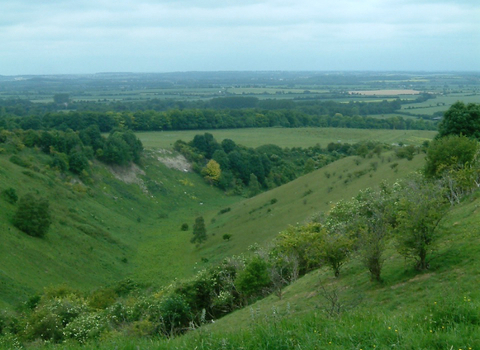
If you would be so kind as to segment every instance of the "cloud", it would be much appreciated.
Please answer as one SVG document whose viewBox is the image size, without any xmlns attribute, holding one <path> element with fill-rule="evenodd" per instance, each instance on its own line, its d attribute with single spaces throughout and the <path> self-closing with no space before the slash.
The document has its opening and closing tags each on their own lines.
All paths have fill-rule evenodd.
<svg viewBox="0 0 480 350">
<path fill-rule="evenodd" d="M 374 69 L 380 60 L 371 57 L 380 57 L 390 62 L 390 69 L 398 69 L 409 56 L 421 54 L 424 60 L 418 63 L 418 69 L 448 68 L 444 63 L 433 66 L 438 60 L 437 55 L 448 47 L 455 48 L 458 54 L 451 62 L 451 69 L 480 69 L 480 65 L 466 55 L 480 55 L 480 20 L 480 5 L 477 1 L 457 0 L 421 0 L 417 1 L 371 0 L 358 1 L 348 0 L 327 1 L 299 0 L 247 0 L 241 1 L 193 0 L 143 1 L 123 0 L 87 0 L 69 1 L 3 0 L 2 5 L 3 16 L 0 22 L 0 40 L 7 55 L 0 57 L 0 74 L 22 73 L 22 69 L 30 71 L 40 65 L 63 72 L 94 70 L 118 70 L 148 70 L 164 68 L 170 70 L 208 69 L 215 66 L 224 69 L 312 69 L 342 69 L 337 62 L 343 62 L 343 69 Z M 136 66 L 129 69 L 131 63 L 137 62 Z M 368 60 L 370 65 L 361 61 Z"/>
</svg>

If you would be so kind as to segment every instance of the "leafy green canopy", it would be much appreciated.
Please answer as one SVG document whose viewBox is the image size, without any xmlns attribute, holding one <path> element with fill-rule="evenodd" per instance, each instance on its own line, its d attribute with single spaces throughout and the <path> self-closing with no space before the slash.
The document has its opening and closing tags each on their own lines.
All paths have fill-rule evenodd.
<svg viewBox="0 0 480 350">
<path fill-rule="evenodd" d="M 426 176 L 431 178 L 434 177 L 440 177 L 445 171 L 452 170 L 457 170 L 463 167 L 467 164 L 472 163 L 479 149 L 478 142 L 475 140 L 465 136 L 452 134 L 435 140 L 430 144 L 427 153 L 426 162 L 424 170 Z"/>
<path fill-rule="evenodd" d="M 39 237 L 45 236 L 50 226 L 52 220 L 50 213 L 48 200 L 42 198 L 38 198 L 32 194 L 27 194 L 21 198 L 18 204 L 18 208 L 13 218 L 13 224 L 19 229 L 32 236 Z"/>
<path fill-rule="evenodd" d="M 452 105 L 445 113 L 443 118 L 438 127 L 439 132 L 438 137 L 440 138 L 449 135 L 462 135 L 475 138 L 480 140 L 480 104 L 471 103 L 467 105 L 459 101 Z"/>
</svg>

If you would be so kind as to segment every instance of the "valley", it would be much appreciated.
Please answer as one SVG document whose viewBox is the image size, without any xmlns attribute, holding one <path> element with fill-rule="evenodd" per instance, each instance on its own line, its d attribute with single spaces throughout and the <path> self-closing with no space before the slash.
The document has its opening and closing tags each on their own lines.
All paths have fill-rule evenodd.
<svg viewBox="0 0 480 350">
<path fill-rule="evenodd" d="M 181 87 L 152 87 L 151 92 L 133 84 L 128 94 L 116 75 L 90 80 L 102 85 L 102 96 L 85 102 L 74 79 L 67 89 L 68 111 L 51 100 L 65 83 L 62 78 L 54 78 L 45 85 L 47 97 L 40 99 L 38 91 L 14 90 L 12 81 L 6 84 L 0 99 L 0 348 L 57 349 L 169 349 L 394 348 L 478 348 L 479 269 L 478 188 L 477 84 L 465 85 L 465 75 L 408 76 L 408 90 L 402 78 L 378 81 L 368 74 L 347 77 L 340 86 L 321 74 L 299 82 L 295 79 L 254 87 L 225 73 L 213 88 L 184 80 Z M 459 131 L 458 115 L 468 116 L 465 128 Z M 157 85 L 164 77 L 156 76 L 148 84 Z M 373 114 L 363 115 L 366 101 Z M 459 85 L 445 90 L 447 80 Z M 466 97 L 466 103 L 456 102 L 453 97 Z M 20 80 L 23 87 L 34 88 L 28 81 Z M 43 222 L 45 231 L 32 230 Z M 34 207 L 38 201 L 46 212 Z M 206 240 L 195 238 L 206 233 Z"/>
</svg>

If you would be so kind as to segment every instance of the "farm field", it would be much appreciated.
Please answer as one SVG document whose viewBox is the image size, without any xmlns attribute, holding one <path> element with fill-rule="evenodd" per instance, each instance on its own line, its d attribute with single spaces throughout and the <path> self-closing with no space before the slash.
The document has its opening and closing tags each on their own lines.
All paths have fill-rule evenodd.
<svg viewBox="0 0 480 350">
<path fill-rule="evenodd" d="M 266 144 L 273 144 L 283 147 L 309 147 L 318 144 L 325 148 L 330 142 L 356 143 L 363 141 L 376 141 L 389 144 L 401 142 L 407 144 L 420 145 L 426 140 L 432 140 L 436 134 L 436 131 L 409 130 L 383 130 L 361 129 L 331 128 L 254 128 L 250 129 L 242 129 L 175 131 L 157 132 L 142 132 L 136 133 L 137 137 L 141 140 L 145 148 L 158 149 L 171 149 L 175 141 L 180 139 L 187 142 L 193 139 L 195 135 L 207 132 L 212 134 L 219 142 L 224 139 L 233 139 L 236 143 L 251 147 L 257 147 Z"/>
<path fill-rule="evenodd" d="M 361 90 L 349 91 L 350 94 L 354 95 L 375 96 L 389 96 L 408 95 L 417 95 L 421 93 L 420 91 L 414 90 L 402 89 L 398 89 L 400 90 Z"/>
<path fill-rule="evenodd" d="M 424 102 L 418 103 L 406 104 L 402 105 L 402 111 L 408 112 L 412 114 L 425 115 L 432 115 L 437 112 L 445 111 L 453 104 L 458 101 L 461 101 L 467 104 L 470 103 L 480 103 L 480 94 L 473 93 L 469 92 L 470 93 L 454 93 L 446 95 L 439 95 L 434 99 L 428 100 Z"/>
</svg>

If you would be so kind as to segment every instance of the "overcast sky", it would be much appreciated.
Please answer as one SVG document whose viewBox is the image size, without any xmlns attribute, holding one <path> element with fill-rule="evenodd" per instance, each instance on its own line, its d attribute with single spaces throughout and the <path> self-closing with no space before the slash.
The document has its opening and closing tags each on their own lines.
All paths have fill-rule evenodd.
<svg viewBox="0 0 480 350">
<path fill-rule="evenodd" d="M 480 71 L 480 0 L 224 0 L 0 0 L 0 75 L 92 73 L 101 72 L 160 72 L 183 71 L 261 70 L 423 70 Z"/>
</svg>

